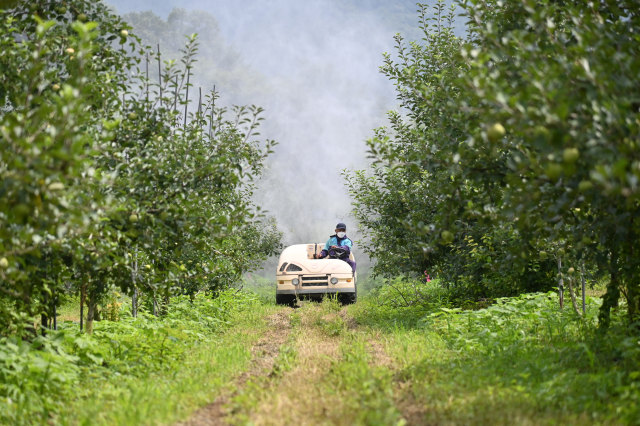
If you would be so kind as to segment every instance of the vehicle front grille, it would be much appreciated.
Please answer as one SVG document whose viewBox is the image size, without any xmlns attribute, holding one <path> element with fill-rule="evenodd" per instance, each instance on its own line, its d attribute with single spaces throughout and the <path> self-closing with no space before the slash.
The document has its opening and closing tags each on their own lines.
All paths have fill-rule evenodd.
<svg viewBox="0 0 640 426">
<path fill-rule="evenodd" d="M 323 275 L 321 276 L 303 276 L 302 279 L 302 286 L 328 286 L 329 276 L 327 275 Z"/>
</svg>

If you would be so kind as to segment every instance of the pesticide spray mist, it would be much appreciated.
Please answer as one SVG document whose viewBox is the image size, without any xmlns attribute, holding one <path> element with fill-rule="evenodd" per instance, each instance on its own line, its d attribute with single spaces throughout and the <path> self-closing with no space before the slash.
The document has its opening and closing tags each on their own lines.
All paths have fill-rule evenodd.
<svg viewBox="0 0 640 426">
<path fill-rule="evenodd" d="M 277 0 L 266 2 L 247 0 L 230 2 L 219 0 L 109 0 L 119 13 L 151 11 L 160 19 L 169 21 L 167 29 L 180 25 L 201 35 L 201 75 L 195 72 L 195 84 L 210 88 L 214 83 L 221 95 L 220 104 L 256 104 L 266 109 L 265 120 L 260 132 L 263 138 L 274 139 L 279 143 L 255 195 L 255 202 L 277 218 L 285 245 L 326 241 L 338 222 L 347 222 L 350 239 L 358 240 L 357 225 L 349 215 L 351 202 L 340 175 L 342 169 L 367 167 L 366 139 L 372 135 L 372 129 L 386 124 L 386 110 L 396 108 L 394 87 L 379 71 L 383 52 L 394 52 L 393 34 L 401 32 L 410 39 L 419 37 L 415 2 L 411 0 L 388 2 L 369 0 L 313 0 L 302 2 L 294 0 Z M 364 273 L 370 261 L 355 245 L 354 254 L 358 260 L 360 274 Z M 134 13 L 128 15 L 135 26 L 151 19 Z M 268 276 L 272 275 L 275 260 L 270 260 L 262 274 Z M 175 7 L 185 8 L 178 20 Z M 212 15 L 212 20 L 202 20 L 205 13 Z M 151 46 L 163 40 L 150 40 Z"/>
</svg>

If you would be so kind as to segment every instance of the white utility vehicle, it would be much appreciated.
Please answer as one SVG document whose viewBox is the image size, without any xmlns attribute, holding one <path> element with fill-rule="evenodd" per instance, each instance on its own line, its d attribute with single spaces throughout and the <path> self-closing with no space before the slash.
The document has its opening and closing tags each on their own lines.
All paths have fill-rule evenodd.
<svg viewBox="0 0 640 426">
<path fill-rule="evenodd" d="M 337 258 L 314 259 L 314 254 L 320 254 L 326 243 L 318 244 L 298 244 L 287 247 L 280 256 L 276 273 L 276 303 L 284 305 L 294 305 L 296 298 L 320 298 L 328 294 L 336 294 L 343 305 L 355 303 L 357 298 L 357 275 L 348 263 Z M 354 261 L 353 253 L 348 256 Z"/>
</svg>

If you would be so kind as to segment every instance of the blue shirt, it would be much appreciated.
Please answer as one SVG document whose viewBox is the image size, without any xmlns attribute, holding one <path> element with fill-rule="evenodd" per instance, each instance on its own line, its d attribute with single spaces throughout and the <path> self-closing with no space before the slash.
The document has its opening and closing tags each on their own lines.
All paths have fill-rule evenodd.
<svg viewBox="0 0 640 426">
<path fill-rule="evenodd" d="M 332 235 L 326 243 L 324 248 L 320 255 L 325 258 L 333 245 L 337 246 L 342 249 L 347 250 L 344 257 L 348 258 L 352 247 L 352 241 L 348 237 L 340 238 L 336 235 Z"/>
</svg>

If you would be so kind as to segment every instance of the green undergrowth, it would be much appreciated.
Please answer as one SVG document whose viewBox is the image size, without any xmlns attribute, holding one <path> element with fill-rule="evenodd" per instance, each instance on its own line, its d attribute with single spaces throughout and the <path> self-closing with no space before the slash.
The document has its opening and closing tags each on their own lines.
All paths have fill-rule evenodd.
<svg viewBox="0 0 640 426">
<path fill-rule="evenodd" d="M 395 404 L 393 384 L 393 372 L 385 367 L 375 365 L 367 348 L 366 342 L 361 334 L 351 333 L 344 338 L 340 348 L 341 357 L 333 362 L 326 381 L 326 386 L 340 393 L 345 409 L 351 418 L 350 423 L 356 425 L 401 425 L 405 424 Z"/>
<path fill-rule="evenodd" d="M 251 343 L 267 329 L 261 318 L 274 308 L 264 304 L 247 292 L 224 292 L 217 298 L 197 297 L 192 302 L 187 298 L 174 298 L 166 315 L 158 318 L 143 311 L 134 319 L 123 310 L 121 321 L 96 321 L 93 335 L 80 334 L 76 322 L 61 322 L 59 331 L 33 339 L 4 338 L 0 344 L 0 424 L 23 425 L 145 425 L 166 424 L 188 415 L 193 409 L 210 401 L 232 378 L 246 367 L 251 357 Z"/>
<path fill-rule="evenodd" d="M 274 303 L 275 299 L 275 282 L 272 277 L 266 278 L 261 276 L 256 273 L 248 273 L 243 276 L 242 285 L 242 289 L 253 294 L 260 299 L 263 303 L 270 304 Z"/>
<path fill-rule="evenodd" d="M 606 334 L 597 330 L 597 315 L 601 299 L 587 297 L 587 310 L 584 318 L 576 313 L 568 299 L 563 311 L 559 309 L 557 295 L 540 293 L 500 299 L 486 309 L 465 310 L 427 305 L 403 307 L 382 302 L 386 291 L 388 301 L 395 290 L 385 287 L 377 297 L 364 298 L 349 310 L 356 321 L 371 332 L 382 333 L 385 350 L 393 359 L 396 370 L 396 399 L 401 405 L 411 401 L 413 422 L 448 424 L 476 424 L 480 425 L 515 424 L 640 424 L 640 338 L 628 330 L 623 319 L 624 308 L 620 309 L 610 330 Z"/>
</svg>

